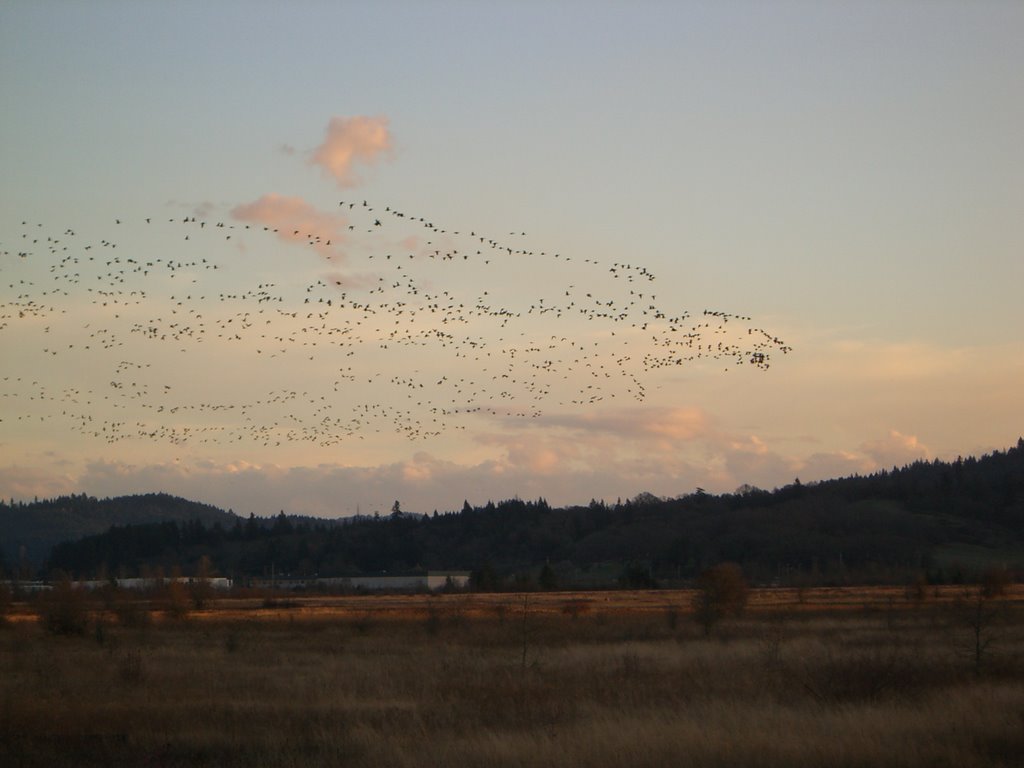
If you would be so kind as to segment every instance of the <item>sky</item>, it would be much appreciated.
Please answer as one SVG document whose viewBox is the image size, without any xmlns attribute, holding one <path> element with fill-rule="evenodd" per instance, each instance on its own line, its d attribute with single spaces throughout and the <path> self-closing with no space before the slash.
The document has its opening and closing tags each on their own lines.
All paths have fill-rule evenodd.
<svg viewBox="0 0 1024 768">
<path fill-rule="evenodd" d="M 1024 5 L 1016 2 L 298 2 L 64 2 L 5 0 L 0 15 L 0 499 L 166 492 L 247 514 L 290 513 L 334 517 L 392 509 L 429 513 L 516 497 L 568 504 L 785 485 L 1006 449 L 1024 433 L 1024 98 Z"/>
</svg>

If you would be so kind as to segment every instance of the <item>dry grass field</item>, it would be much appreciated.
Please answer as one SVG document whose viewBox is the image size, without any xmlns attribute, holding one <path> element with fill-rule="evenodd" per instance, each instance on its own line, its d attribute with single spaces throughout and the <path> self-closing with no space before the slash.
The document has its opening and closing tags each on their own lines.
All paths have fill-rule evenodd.
<svg viewBox="0 0 1024 768">
<path fill-rule="evenodd" d="M 690 614 L 690 592 L 639 592 L 321 597 L 255 596 L 216 600 L 200 610 L 168 611 L 166 604 L 91 598 L 82 635 L 48 632 L 32 604 L 12 604 L 0 633 L 0 766 L 553 766 L 986 766 L 1024 765 L 1024 596 L 1018 591 L 991 601 L 948 587 L 911 596 L 901 589 L 755 590 L 744 615 L 725 619 L 707 636 Z"/>
</svg>

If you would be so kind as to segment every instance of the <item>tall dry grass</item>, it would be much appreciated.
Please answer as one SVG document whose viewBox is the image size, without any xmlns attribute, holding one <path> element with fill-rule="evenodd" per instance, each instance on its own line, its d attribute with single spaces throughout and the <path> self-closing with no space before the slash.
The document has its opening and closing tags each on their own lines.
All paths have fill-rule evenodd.
<svg viewBox="0 0 1024 768">
<path fill-rule="evenodd" d="M 93 607 L 104 631 L 62 636 L 30 622 L 15 622 L 0 631 L 0 764 L 15 766 L 423 766 L 765 766 L 1010 766 L 1024 763 L 1024 619 L 1010 607 L 991 618 L 986 662 L 979 671 L 969 653 L 975 636 L 968 605 L 949 604 L 888 611 L 821 613 L 765 613 L 724 621 L 709 638 L 691 617 L 671 610 L 633 615 L 602 611 L 597 599 L 582 611 L 576 595 L 573 610 L 530 612 L 530 603 L 510 597 L 501 610 L 474 613 L 470 600 L 436 600 L 417 616 L 384 618 L 368 610 L 321 618 L 223 621 L 210 613 L 174 621 L 127 621 Z"/>
</svg>

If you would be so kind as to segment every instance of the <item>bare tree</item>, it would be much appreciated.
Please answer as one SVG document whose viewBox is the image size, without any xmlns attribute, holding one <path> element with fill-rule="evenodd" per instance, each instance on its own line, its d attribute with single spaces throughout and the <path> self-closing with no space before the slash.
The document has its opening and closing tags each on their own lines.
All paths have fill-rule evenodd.
<svg viewBox="0 0 1024 768">
<path fill-rule="evenodd" d="M 993 647 L 998 639 L 996 629 L 1005 616 L 1007 609 L 1006 602 L 991 598 L 986 589 L 982 588 L 973 594 L 967 593 L 955 606 L 957 625 L 968 630 L 967 640 L 960 643 L 959 652 L 970 660 L 975 676 L 980 676 L 985 665 L 993 653 Z"/>
</svg>

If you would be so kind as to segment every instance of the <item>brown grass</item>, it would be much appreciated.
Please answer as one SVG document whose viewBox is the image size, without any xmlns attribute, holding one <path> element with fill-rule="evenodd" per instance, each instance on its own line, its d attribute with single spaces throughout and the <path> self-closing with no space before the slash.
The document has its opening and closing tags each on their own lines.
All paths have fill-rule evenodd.
<svg viewBox="0 0 1024 768">
<path fill-rule="evenodd" d="M 103 629 L 73 636 L 55 635 L 29 618 L 31 606 L 13 605 L 14 621 L 0 631 L 0 764 L 15 766 L 422 766 L 796 766 L 1013 766 L 1024 761 L 1024 614 L 1008 599 L 984 629 L 992 639 L 980 674 L 968 652 L 974 639 L 969 603 L 957 604 L 958 593 L 911 600 L 902 590 L 810 591 L 800 597 L 753 592 L 745 615 L 722 622 L 708 638 L 688 613 L 688 593 L 566 593 L 517 595 L 373 596 L 343 598 L 290 598 L 284 603 L 221 600 L 173 621 L 157 610 L 150 621 L 118 623 L 118 614 L 96 602 L 90 615 Z"/>
</svg>

